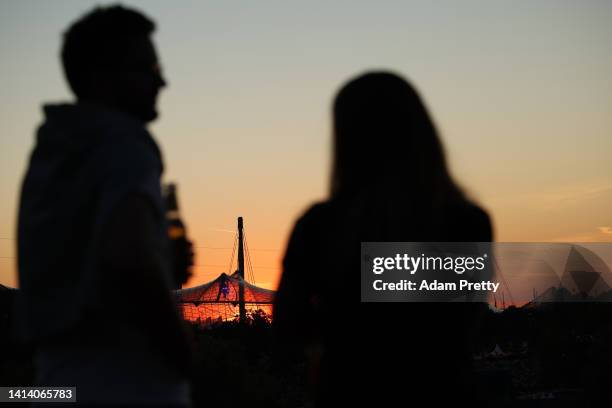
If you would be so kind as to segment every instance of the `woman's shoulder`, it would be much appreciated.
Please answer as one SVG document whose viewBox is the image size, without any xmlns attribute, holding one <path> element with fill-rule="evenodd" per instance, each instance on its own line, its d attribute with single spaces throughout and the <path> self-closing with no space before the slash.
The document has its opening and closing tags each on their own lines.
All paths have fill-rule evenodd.
<svg viewBox="0 0 612 408">
<path fill-rule="evenodd" d="M 454 204 L 449 208 L 450 212 L 460 216 L 466 217 L 470 220 L 488 220 L 489 218 L 488 212 L 479 205 L 478 205 L 473 202 L 465 200 Z"/>
<path fill-rule="evenodd" d="M 295 223 L 295 230 L 312 230 L 329 223 L 333 218 L 333 211 L 334 209 L 332 205 L 329 201 L 319 201 L 312 204 L 305 209 L 297 219 Z"/>
<path fill-rule="evenodd" d="M 298 220 L 299 221 L 303 220 L 307 222 L 314 222 L 318 221 L 322 218 L 329 217 L 333 209 L 333 204 L 329 201 L 319 201 L 313 203 L 306 208 L 302 213 Z"/>
<path fill-rule="evenodd" d="M 468 201 L 464 201 L 453 205 L 448 209 L 446 219 L 451 231 L 461 235 L 461 240 L 465 241 L 484 242 L 493 240 L 493 230 L 490 216 L 486 210 L 472 202 Z"/>
<path fill-rule="evenodd" d="M 358 205 L 353 202 L 347 200 L 329 199 L 328 200 L 318 201 L 311 204 L 297 219 L 296 225 L 302 225 L 310 229 L 319 229 L 319 227 L 329 228 L 346 223 L 349 220 L 360 214 Z"/>
</svg>

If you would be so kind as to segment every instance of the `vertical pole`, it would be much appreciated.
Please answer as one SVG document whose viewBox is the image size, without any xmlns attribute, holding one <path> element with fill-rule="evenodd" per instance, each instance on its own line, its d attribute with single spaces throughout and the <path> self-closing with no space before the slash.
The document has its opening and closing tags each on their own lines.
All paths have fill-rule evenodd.
<svg viewBox="0 0 612 408">
<path fill-rule="evenodd" d="M 244 266 L 244 251 L 243 222 L 243 218 L 239 216 L 238 221 L 238 230 L 239 238 L 238 249 L 238 268 L 240 280 L 239 283 L 239 315 L 240 323 L 244 324 L 246 321 L 246 312 L 244 294 L 244 279 L 245 275 Z"/>
</svg>

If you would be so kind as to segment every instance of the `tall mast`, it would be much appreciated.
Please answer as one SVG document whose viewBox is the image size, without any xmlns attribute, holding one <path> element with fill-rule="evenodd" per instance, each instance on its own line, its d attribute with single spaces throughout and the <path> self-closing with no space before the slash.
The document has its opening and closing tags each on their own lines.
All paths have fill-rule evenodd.
<svg viewBox="0 0 612 408">
<path fill-rule="evenodd" d="M 239 318 L 240 323 L 246 323 L 246 312 L 244 294 L 244 279 L 245 275 L 244 264 L 244 246 L 243 223 L 243 218 L 238 216 L 238 235 L 239 233 L 238 242 L 238 270 L 240 279 L 239 284 Z"/>
</svg>

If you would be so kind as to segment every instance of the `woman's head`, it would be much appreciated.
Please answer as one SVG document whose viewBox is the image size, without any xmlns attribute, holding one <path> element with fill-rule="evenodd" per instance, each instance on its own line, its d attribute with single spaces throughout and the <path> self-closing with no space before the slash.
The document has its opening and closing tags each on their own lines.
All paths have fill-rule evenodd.
<svg viewBox="0 0 612 408">
<path fill-rule="evenodd" d="M 391 197 L 432 200 L 439 196 L 456 197 L 460 196 L 459 190 L 452 181 L 447 169 L 443 149 L 434 125 L 421 99 L 413 87 L 404 79 L 390 72 L 371 72 L 359 76 L 345 84 L 337 94 L 333 108 L 334 153 L 331 186 L 331 198 L 361 196 L 375 194 L 387 194 Z"/>
</svg>

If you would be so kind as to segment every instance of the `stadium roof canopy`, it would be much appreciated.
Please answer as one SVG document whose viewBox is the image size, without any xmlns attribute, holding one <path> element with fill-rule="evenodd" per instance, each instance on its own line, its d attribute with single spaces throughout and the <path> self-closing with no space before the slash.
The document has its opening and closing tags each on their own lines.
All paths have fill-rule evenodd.
<svg viewBox="0 0 612 408">
<path fill-rule="evenodd" d="M 242 279 L 237 272 L 231 275 L 223 273 L 213 280 L 198 286 L 174 291 L 175 299 L 185 319 L 205 325 L 220 321 L 235 320 L 238 316 L 240 284 L 244 285 L 244 304 L 248 312 L 260 309 L 271 315 L 275 291 L 259 287 Z"/>
</svg>

